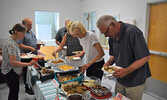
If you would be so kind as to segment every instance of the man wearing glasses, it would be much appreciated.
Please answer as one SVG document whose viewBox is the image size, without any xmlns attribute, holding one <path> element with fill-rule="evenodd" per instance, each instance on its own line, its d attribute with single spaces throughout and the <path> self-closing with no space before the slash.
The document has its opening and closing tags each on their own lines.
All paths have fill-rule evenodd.
<svg viewBox="0 0 167 100">
<path fill-rule="evenodd" d="M 109 37 L 109 48 L 110 46 L 109 52 L 110 56 L 109 60 L 102 66 L 106 66 L 111 65 L 115 63 L 118 66 L 123 67 L 117 70 L 116 70 L 113 76 L 117 78 L 115 89 L 115 93 L 120 93 L 133 100 L 141 100 L 144 89 L 146 83 L 146 79 L 151 76 L 150 70 L 149 68 L 148 61 L 150 57 L 150 54 L 142 32 L 140 29 L 133 25 L 121 22 L 122 21 L 119 22 L 113 17 L 109 15 L 104 15 L 99 18 L 97 22 L 97 26 L 102 34 L 104 34 L 105 37 Z"/>
<path fill-rule="evenodd" d="M 27 31 L 26 30 L 25 36 L 23 40 L 19 40 L 18 42 L 25 45 L 32 47 L 35 49 L 34 52 L 31 53 L 38 55 L 37 54 L 37 39 L 34 33 L 31 31 L 32 27 L 32 20 L 29 18 L 24 18 L 22 21 L 22 25 L 23 23 L 24 27 L 26 27 Z M 25 86 L 25 92 L 31 95 L 35 94 L 34 93 L 33 91 L 26 82 L 27 72 L 27 67 L 24 67 L 23 70 L 23 79 Z M 32 51 L 29 50 L 27 50 L 21 49 L 21 53 L 28 53 Z"/>
</svg>

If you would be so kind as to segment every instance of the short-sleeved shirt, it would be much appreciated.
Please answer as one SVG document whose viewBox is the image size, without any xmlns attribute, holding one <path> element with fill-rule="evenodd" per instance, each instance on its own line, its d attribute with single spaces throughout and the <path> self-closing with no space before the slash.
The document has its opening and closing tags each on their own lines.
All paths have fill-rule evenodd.
<svg viewBox="0 0 167 100">
<path fill-rule="evenodd" d="M 13 69 L 15 73 L 16 72 L 18 74 L 22 73 L 21 72 L 21 67 L 19 67 L 11 66 L 9 60 L 9 55 L 13 55 L 16 56 L 16 61 L 20 61 L 20 52 L 18 44 L 13 38 L 9 37 L 4 42 L 2 50 L 2 55 L 3 57 L 2 62 L 1 71 L 3 74 L 7 74 L 9 71 Z"/>
<path fill-rule="evenodd" d="M 109 48 L 110 46 L 109 54 L 112 56 L 114 56 L 114 59 L 117 66 L 122 66 L 120 67 L 126 68 L 131 65 L 135 61 L 150 55 L 149 51 L 142 33 L 136 26 L 128 24 L 121 22 L 120 34 L 119 38 L 117 41 L 114 37 L 113 39 L 109 38 Z M 146 78 L 150 77 L 151 75 L 148 62 L 146 62 L 143 66 L 136 70 L 126 76 L 122 78 L 118 78 L 117 80 L 123 85 L 129 87 L 131 87 L 143 84 L 145 82 Z"/>
<path fill-rule="evenodd" d="M 87 57 L 87 62 L 95 58 L 98 54 L 98 52 L 94 45 L 94 44 L 99 43 L 100 43 L 98 38 L 96 34 L 91 31 L 87 31 L 86 36 L 84 38 L 80 39 L 79 39 L 84 51 L 85 51 L 86 59 Z M 95 62 L 98 62 L 103 60 L 103 57 L 98 60 Z"/>
<path fill-rule="evenodd" d="M 37 54 L 37 40 L 35 35 L 31 30 L 31 34 L 27 31 L 23 40 L 19 40 L 18 42 L 27 46 L 30 46 L 35 48 L 36 50 L 36 51 L 32 53 Z M 21 49 L 21 53 L 28 53 L 32 51 L 28 50 L 23 49 L 25 50 Z"/>
<path fill-rule="evenodd" d="M 71 52 L 76 51 L 82 51 L 83 49 L 80 43 L 78 38 L 77 37 L 73 37 L 69 34 L 66 35 L 67 51 L 66 55 L 68 56 L 70 56 L 75 55 Z"/>
<path fill-rule="evenodd" d="M 63 38 L 67 31 L 65 27 L 64 27 L 60 29 L 59 29 L 56 35 L 55 39 L 60 43 L 61 43 Z M 65 43 L 65 45 L 66 45 L 66 44 Z"/>
</svg>

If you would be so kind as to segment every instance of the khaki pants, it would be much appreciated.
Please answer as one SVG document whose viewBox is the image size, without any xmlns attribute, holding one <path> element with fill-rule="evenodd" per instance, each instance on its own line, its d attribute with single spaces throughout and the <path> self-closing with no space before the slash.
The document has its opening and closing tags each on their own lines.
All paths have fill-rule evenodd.
<svg viewBox="0 0 167 100">
<path fill-rule="evenodd" d="M 143 93 L 146 83 L 146 81 L 144 84 L 134 87 L 128 87 L 121 85 L 117 80 L 116 82 L 115 91 L 116 95 L 118 93 L 120 93 L 125 96 L 132 100 L 141 100 L 142 98 Z"/>
</svg>

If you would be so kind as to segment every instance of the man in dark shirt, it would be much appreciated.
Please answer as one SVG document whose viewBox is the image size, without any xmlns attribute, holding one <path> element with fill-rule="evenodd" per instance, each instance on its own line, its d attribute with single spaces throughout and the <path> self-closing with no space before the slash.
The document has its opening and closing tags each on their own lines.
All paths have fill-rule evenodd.
<svg viewBox="0 0 167 100">
<path fill-rule="evenodd" d="M 63 27 L 64 28 L 59 29 L 56 35 L 55 40 L 56 44 L 59 45 L 60 45 L 63 38 L 67 31 L 66 27 Z M 67 25 L 67 24 L 70 20 L 71 19 L 66 19 L 65 22 L 65 26 Z"/>
<path fill-rule="evenodd" d="M 110 57 L 108 61 L 103 65 L 106 66 L 111 65 L 114 63 L 118 66 L 123 67 L 117 70 L 116 70 L 113 76 L 117 78 L 115 89 L 115 93 L 120 93 L 124 95 L 133 100 L 141 100 L 147 78 L 151 76 L 150 70 L 149 68 L 148 61 L 150 57 L 150 54 L 144 38 L 142 32 L 135 26 L 130 24 L 126 24 L 122 22 L 117 22 L 116 19 L 109 15 L 105 15 L 101 17 L 100 17 L 97 22 L 97 26 L 102 34 L 104 34 L 105 37 L 109 37 L 109 47 L 110 47 L 109 51 Z"/>
<path fill-rule="evenodd" d="M 65 34 L 67 33 L 67 31 L 66 27 L 63 27 L 64 28 L 59 29 L 56 35 L 55 40 L 56 44 L 59 46 L 61 43 Z M 62 48 L 62 50 L 58 52 L 58 58 L 62 57 L 61 58 L 61 59 L 65 59 L 66 51 L 65 47 L 63 50 Z M 65 22 L 65 26 L 67 25 L 67 24 L 70 20 L 71 19 L 66 19 Z M 67 45 L 66 43 L 65 46 Z"/>
</svg>

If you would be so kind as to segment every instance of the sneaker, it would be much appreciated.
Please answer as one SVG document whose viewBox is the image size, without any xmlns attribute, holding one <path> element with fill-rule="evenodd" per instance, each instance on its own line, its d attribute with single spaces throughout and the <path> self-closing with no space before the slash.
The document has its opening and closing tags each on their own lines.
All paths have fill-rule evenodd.
<svg viewBox="0 0 167 100">
<path fill-rule="evenodd" d="M 29 88 L 25 88 L 25 92 L 29 94 L 30 95 L 34 95 L 34 94 L 33 90 Z"/>
</svg>

